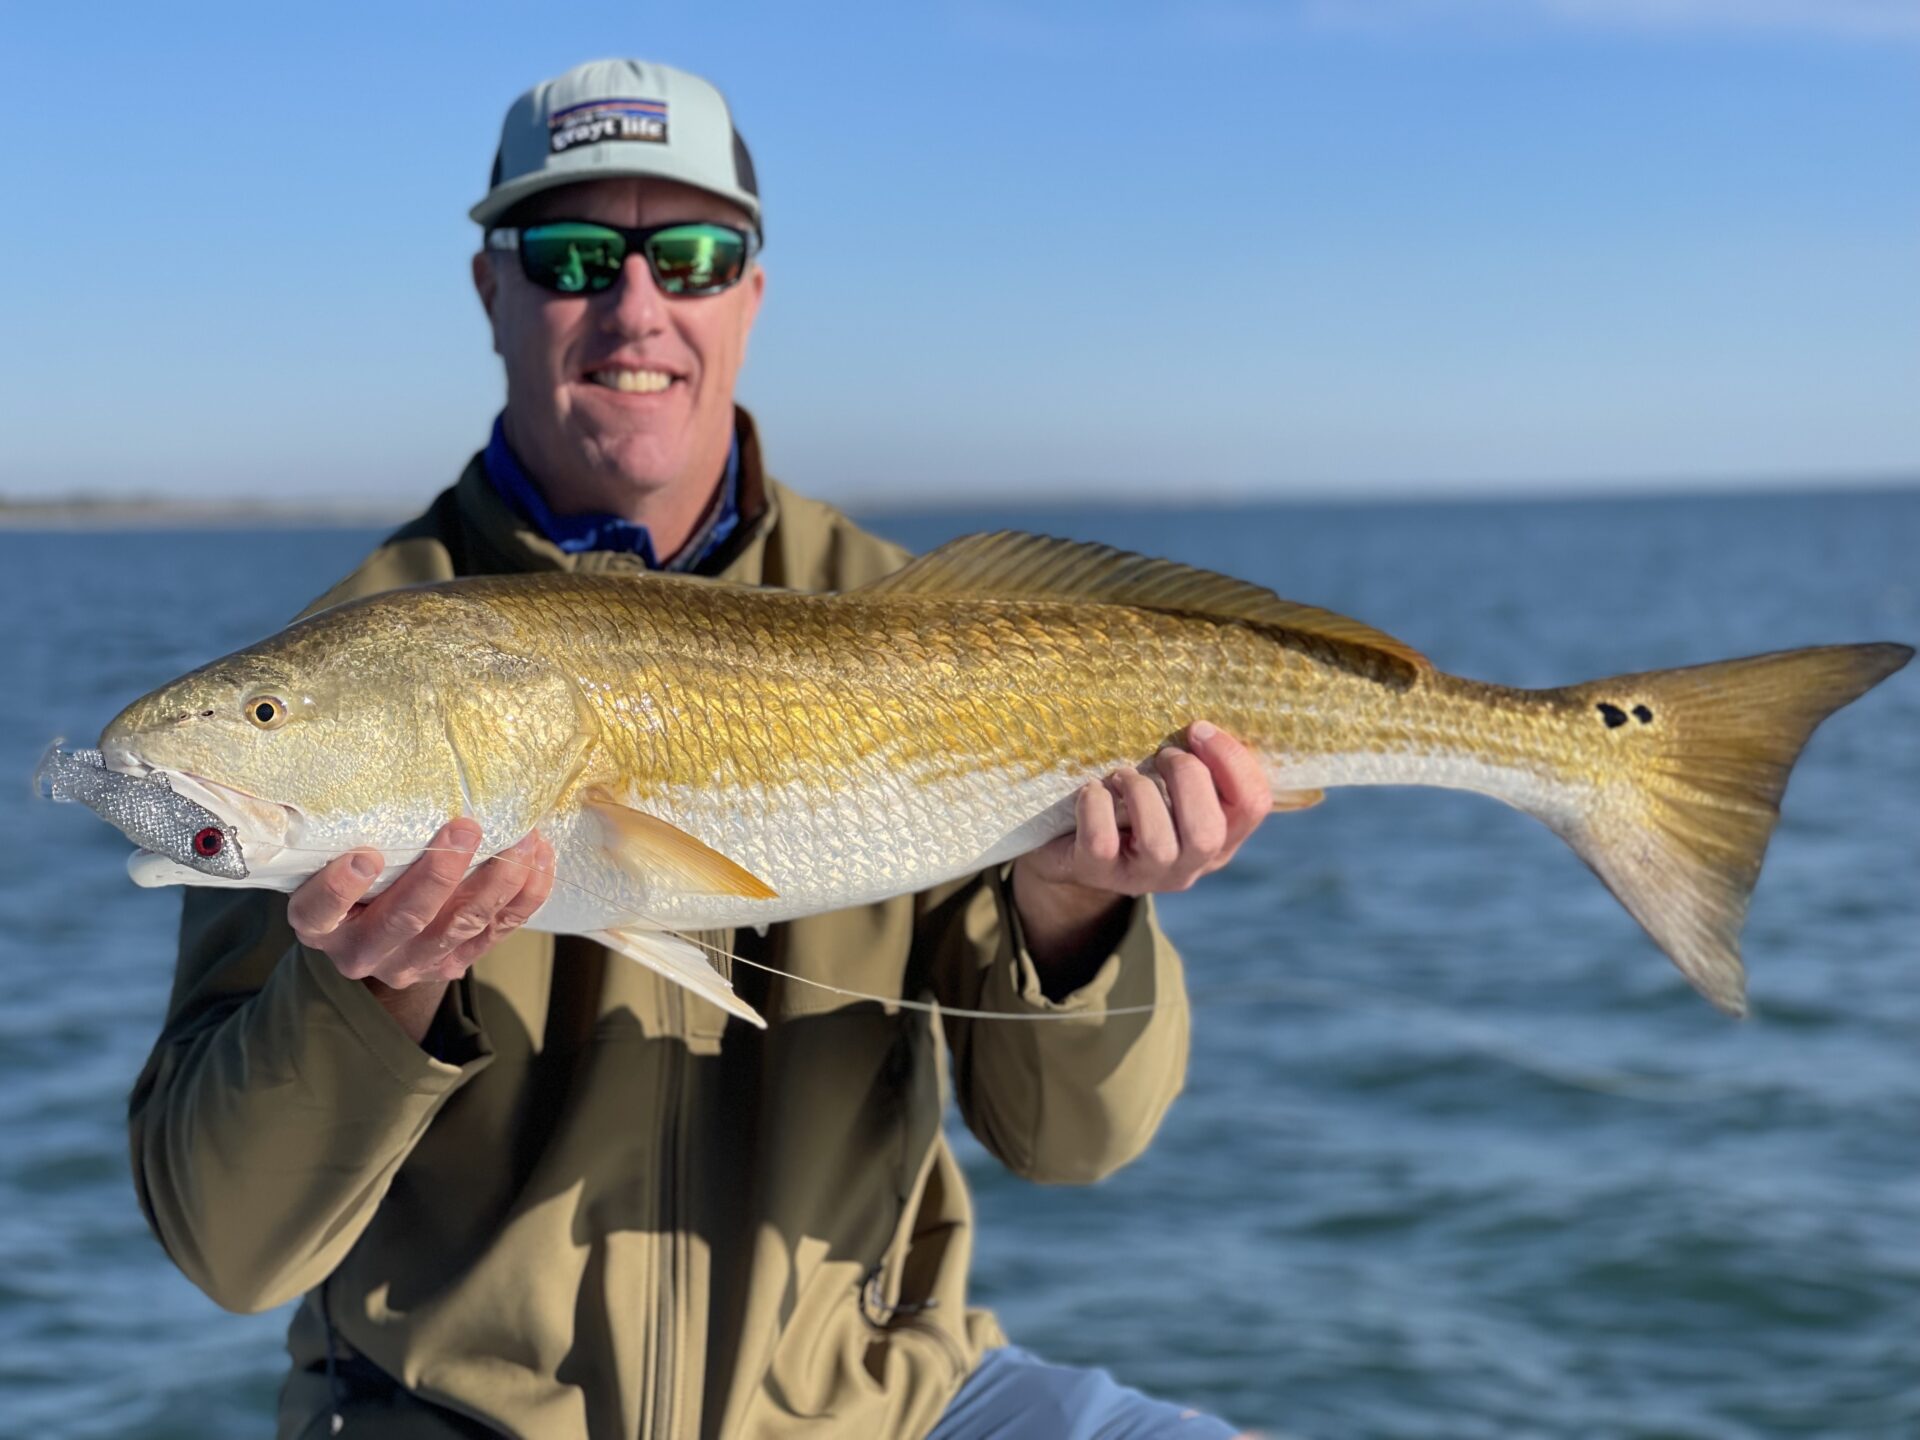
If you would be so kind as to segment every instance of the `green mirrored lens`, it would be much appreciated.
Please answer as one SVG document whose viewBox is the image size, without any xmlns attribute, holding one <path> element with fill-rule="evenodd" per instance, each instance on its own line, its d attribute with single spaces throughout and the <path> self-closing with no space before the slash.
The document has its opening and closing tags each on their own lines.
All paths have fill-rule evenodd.
<svg viewBox="0 0 1920 1440">
<path fill-rule="evenodd" d="M 561 293 L 582 293 L 607 289 L 617 279 L 625 254 L 625 242 L 617 231 L 590 224 L 566 222 L 525 228 L 521 236 L 521 258 L 530 280 Z"/>
<path fill-rule="evenodd" d="M 742 275 L 747 256 L 746 238 L 739 232 L 723 226 L 708 224 L 689 224 L 660 231 L 647 241 L 648 259 L 657 284 L 668 294 L 686 294 L 722 289 L 735 283 Z"/>
</svg>

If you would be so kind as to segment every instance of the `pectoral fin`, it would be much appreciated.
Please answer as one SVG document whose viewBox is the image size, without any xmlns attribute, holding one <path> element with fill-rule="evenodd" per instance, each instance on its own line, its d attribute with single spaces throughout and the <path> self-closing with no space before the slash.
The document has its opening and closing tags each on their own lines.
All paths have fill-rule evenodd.
<svg viewBox="0 0 1920 1440">
<path fill-rule="evenodd" d="M 622 803 L 598 786 L 583 795 L 583 804 L 603 825 L 606 851 L 615 862 L 651 890 L 669 890 L 692 894 L 733 896 L 759 900 L 777 898 L 777 892 L 757 876 L 688 833 L 656 817 Z"/>
<path fill-rule="evenodd" d="M 733 992 L 730 983 L 716 972 L 699 946 L 669 932 L 626 928 L 619 928 L 593 933 L 590 938 L 683 986 L 730 1013 L 761 1029 L 767 1025 L 755 1010 Z"/>
</svg>

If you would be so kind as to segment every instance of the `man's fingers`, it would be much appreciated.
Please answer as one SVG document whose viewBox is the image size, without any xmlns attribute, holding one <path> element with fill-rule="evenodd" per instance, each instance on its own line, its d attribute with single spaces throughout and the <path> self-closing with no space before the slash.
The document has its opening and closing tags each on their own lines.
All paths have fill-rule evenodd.
<svg viewBox="0 0 1920 1440">
<path fill-rule="evenodd" d="M 1209 768 L 1188 752 L 1169 748 L 1156 757 L 1155 767 L 1165 782 L 1174 825 L 1179 838 L 1182 859 L 1197 868 L 1211 863 L 1223 850 L 1228 840 L 1228 823 Z"/>
<path fill-rule="evenodd" d="M 549 899 L 555 884 L 556 856 L 551 844 L 538 832 L 534 832 L 497 858 L 521 872 L 523 887 L 501 908 L 492 928 L 502 936 L 527 922 Z"/>
<path fill-rule="evenodd" d="M 1208 722 L 1196 722 L 1188 727 L 1188 748 L 1209 770 L 1227 822 L 1226 850 L 1235 849 L 1272 809 L 1272 790 L 1263 765 L 1248 747 Z"/>
<path fill-rule="evenodd" d="M 1082 787 L 1076 798 L 1076 830 L 1072 838 L 1071 856 L 1075 861 L 1099 867 L 1110 867 L 1120 859 L 1122 846 L 1114 794 L 1101 782 L 1092 782 Z"/>
<path fill-rule="evenodd" d="M 1114 773 L 1113 782 L 1126 803 L 1131 837 L 1131 858 L 1150 868 L 1164 871 L 1179 859 L 1180 845 L 1167 804 L 1154 781 L 1136 769 L 1126 768 Z"/>
<path fill-rule="evenodd" d="M 435 921 L 411 948 L 414 959 L 442 978 L 454 979 L 498 941 L 521 926 L 545 903 L 553 886 L 555 858 L 551 845 L 536 831 L 482 865 L 458 886 Z"/>
<path fill-rule="evenodd" d="M 355 922 L 362 956 L 383 957 L 418 936 L 435 921 L 465 873 L 482 837 L 480 825 L 464 816 L 448 824 L 432 839 L 428 848 L 388 890 L 371 903 Z"/>
<path fill-rule="evenodd" d="M 445 956 L 426 973 L 450 981 L 459 979 L 477 961 L 506 936 L 497 926 L 489 926 L 484 932 L 466 942 Z"/>
<path fill-rule="evenodd" d="M 1123 894 L 1160 893 L 1186 889 L 1199 877 L 1223 866 L 1274 805 L 1264 765 L 1252 751 L 1211 724 L 1198 721 L 1188 728 L 1189 751 L 1169 746 L 1156 756 L 1151 775 L 1131 766 L 1081 788 L 1076 797 L 1076 829 L 1024 857 L 1027 877 Z"/>
<path fill-rule="evenodd" d="M 489 871 L 508 885 L 506 897 L 480 932 L 446 950 L 436 961 L 430 961 L 423 973 L 447 980 L 458 980 L 473 964 L 535 914 L 548 899 L 553 888 L 556 858 L 551 844 L 536 831 L 484 864 L 465 884 L 471 885 Z M 448 905 L 449 911 L 460 905 L 463 897 L 458 890 Z"/>
<path fill-rule="evenodd" d="M 324 948 L 324 942 L 337 931 L 382 872 L 383 860 L 377 851 L 356 850 L 334 858 L 290 894 L 287 911 L 288 919 L 298 941 L 309 948 Z"/>
<path fill-rule="evenodd" d="M 415 965 L 432 965 L 494 927 L 503 908 L 528 884 L 528 872 L 518 864 L 496 858 L 484 862 L 456 886 L 430 924 L 423 929 L 408 956 Z"/>
<path fill-rule="evenodd" d="M 289 905 L 302 941 L 322 949 L 349 979 L 375 978 L 399 990 L 430 978 L 455 979 L 493 944 L 526 922 L 549 898 L 554 882 L 555 854 L 550 843 L 536 832 L 466 875 L 482 834 L 477 822 L 462 817 L 442 829 L 415 862 L 375 902 L 354 906 L 378 872 L 379 856 L 371 856 L 371 873 L 350 888 L 324 871 L 308 884 L 314 892 Z"/>
</svg>

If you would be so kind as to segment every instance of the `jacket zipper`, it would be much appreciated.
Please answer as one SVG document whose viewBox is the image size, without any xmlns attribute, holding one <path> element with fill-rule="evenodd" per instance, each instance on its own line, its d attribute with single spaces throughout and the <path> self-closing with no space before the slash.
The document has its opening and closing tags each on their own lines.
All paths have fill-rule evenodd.
<svg viewBox="0 0 1920 1440">
<path fill-rule="evenodd" d="M 937 1160 L 939 1145 L 937 1134 L 916 1168 L 915 1178 L 901 1195 L 901 1210 L 892 1243 L 868 1286 L 877 1282 L 878 1295 L 861 1294 L 860 1312 L 870 1327 L 882 1333 L 910 1330 L 932 1336 L 949 1359 L 955 1376 L 965 1376 L 970 1368 L 964 1349 L 947 1329 L 923 1317 L 925 1311 L 938 1303 L 936 1299 L 908 1306 L 901 1303 L 911 1237 L 907 1232 L 910 1210 L 923 1193 L 927 1175 Z"/>
<path fill-rule="evenodd" d="M 670 1042 L 684 1030 L 684 1010 L 680 988 L 667 984 L 665 1002 L 665 1074 L 663 1078 L 661 1126 L 665 1148 L 661 1179 L 659 1229 L 660 1261 L 656 1273 L 656 1364 L 653 1421 L 647 1433 L 659 1440 L 670 1440 L 675 1434 L 676 1375 L 679 1351 L 677 1313 L 681 1276 L 678 1220 L 681 1183 L 681 1092 L 686 1049 Z"/>
</svg>

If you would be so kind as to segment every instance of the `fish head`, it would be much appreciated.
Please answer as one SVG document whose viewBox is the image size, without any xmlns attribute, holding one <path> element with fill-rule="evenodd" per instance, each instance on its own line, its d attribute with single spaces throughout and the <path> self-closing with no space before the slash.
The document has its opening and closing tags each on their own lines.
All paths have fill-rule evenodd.
<svg viewBox="0 0 1920 1440">
<path fill-rule="evenodd" d="M 386 625 L 368 623 L 368 615 L 327 611 L 264 642 L 199 668 L 128 705 L 102 732 L 99 747 L 108 770 L 164 776 L 173 788 L 229 825 L 247 857 L 250 883 L 288 888 L 346 849 L 371 844 L 389 855 L 418 850 L 448 816 L 463 812 L 461 777 L 420 651 Z M 135 878 L 144 884 L 209 883 L 204 875 L 155 854 L 136 858 Z"/>
</svg>

